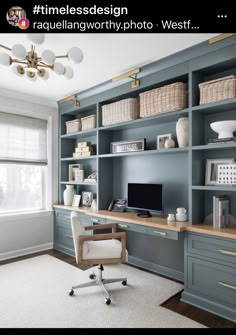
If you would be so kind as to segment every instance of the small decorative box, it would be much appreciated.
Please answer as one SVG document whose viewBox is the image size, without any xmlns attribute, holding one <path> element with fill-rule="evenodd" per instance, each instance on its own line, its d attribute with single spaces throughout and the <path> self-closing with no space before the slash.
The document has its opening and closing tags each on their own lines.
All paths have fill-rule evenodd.
<svg viewBox="0 0 236 335">
<path fill-rule="evenodd" d="M 111 153 L 116 153 L 129 152 L 138 151 L 142 151 L 146 149 L 146 139 L 141 139 L 143 140 L 128 141 L 116 142 L 112 142 L 111 145 Z"/>
<path fill-rule="evenodd" d="M 232 185 L 236 184 L 236 164 L 225 164 L 223 165 L 218 165 L 217 178 L 218 185 L 219 184 L 225 184 Z"/>
</svg>

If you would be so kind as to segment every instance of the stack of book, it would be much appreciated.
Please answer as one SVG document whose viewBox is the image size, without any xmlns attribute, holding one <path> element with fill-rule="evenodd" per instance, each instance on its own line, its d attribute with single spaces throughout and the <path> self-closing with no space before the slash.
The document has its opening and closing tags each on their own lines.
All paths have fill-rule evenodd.
<svg viewBox="0 0 236 335">
<path fill-rule="evenodd" d="M 222 138 L 218 139 L 220 138 L 209 139 L 208 144 L 212 144 L 225 143 L 236 143 L 236 136 L 232 137 Z"/>
<path fill-rule="evenodd" d="M 228 226 L 229 208 L 229 200 L 227 196 L 225 195 L 221 196 L 213 196 L 213 227 L 216 228 L 225 228 Z"/>
</svg>

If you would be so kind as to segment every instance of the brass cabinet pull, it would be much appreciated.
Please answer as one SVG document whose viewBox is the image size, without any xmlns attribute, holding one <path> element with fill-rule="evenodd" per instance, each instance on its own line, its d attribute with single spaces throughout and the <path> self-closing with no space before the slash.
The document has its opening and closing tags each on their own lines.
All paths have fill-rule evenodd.
<svg viewBox="0 0 236 335">
<path fill-rule="evenodd" d="M 156 234 L 158 234 L 162 236 L 166 236 L 167 234 L 168 233 L 157 231 L 152 231 Z"/>
<path fill-rule="evenodd" d="M 124 228 L 128 228 L 128 225 L 123 224 L 119 224 L 119 227 Z"/>
<path fill-rule="evenodd" d="M 236 256 L 236 252 L 229 251 L 220 249 L 218 251 L 223 254 L 234 256 Z"/>
<path fill-rule="evenodd" d="M 73 238 L 73 236 L 68 235 L 64 235 L 68 238 L 74 239 Z"/>
<path fill-rule="evenodd" d="M 226 287 L 231 289 L 236 290 L 236 286 L 233 286 L 222 282 L 218 282 L 219 285 Z"/>
</svg>

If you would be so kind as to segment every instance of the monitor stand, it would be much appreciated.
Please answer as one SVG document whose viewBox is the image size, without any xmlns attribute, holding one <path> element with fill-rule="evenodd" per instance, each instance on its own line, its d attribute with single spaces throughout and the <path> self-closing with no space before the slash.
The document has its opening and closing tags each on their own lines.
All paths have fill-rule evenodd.
<svg viewBox="0 0 236 335">
<path fill-rule="evenodd" d="M 143 211 L 139 213 L 136 215 L 143 218 L 147 218 L 152 217 L 151 213 L 148 211 Z"/>
</svg>

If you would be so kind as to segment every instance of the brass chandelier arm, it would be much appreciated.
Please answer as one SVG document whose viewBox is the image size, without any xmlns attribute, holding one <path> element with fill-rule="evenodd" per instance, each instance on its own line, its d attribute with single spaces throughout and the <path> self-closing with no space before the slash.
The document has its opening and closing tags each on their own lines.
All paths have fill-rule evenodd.
<svg viewBox="0 0 236 335">
<path fill-rule="evenodd" d="M 43 63 L 40 62 L 36 65 L 44 68 L 48 68 L 53 69 L 53 65 L 49 65 L 42 62 Z"/>
<path fill-rule="evenodd" d="M 58 56 L 54 56 L 57 58 L 68 58 L 68 55 L 60 55 Z"/>
<path fill-rule="evenodd" d="M 1 47 L 7 50 L 11 51 L 12 49 L 1 44 L 0 43 L 0 47 Z"/>
<path fill-rule="evenodd" d="M 23 64 L 27 65 L 28 64 L 27 61 L 24 61 L 16 59 L 11 59 L 11 63 L 16 63 Z"/>
</svg>

